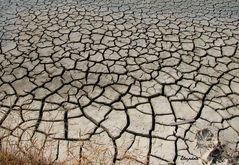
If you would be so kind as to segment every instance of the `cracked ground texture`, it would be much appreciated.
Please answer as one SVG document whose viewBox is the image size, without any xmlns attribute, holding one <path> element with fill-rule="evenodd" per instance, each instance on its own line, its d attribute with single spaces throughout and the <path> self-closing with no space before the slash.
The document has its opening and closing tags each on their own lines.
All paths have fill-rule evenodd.
<svg viewBox="0 0 239 165">
<path fill-rule="evenodd" d="M 46 148 L 45 153 L 51 155 L 56 161 L 89 154 L 93 148 L 100 148 L 105 150 L 96 155 L 116 164 L 128 164 L 127 156 L 136 161 L 132 164 L 198 164 L 196 160 L 181 160 L 181 156 L 190 157 L 199 157 L 202 151 L 195 145 L 195 136 L 198 130 L 211 127 L 215 136 L 222 143 L 227 143 L 231 148 L 238 149 L 239 137 L 239 54 L 238 46 L 239 36 L 239 0 L 138 0 L 88 0 L 84 1 L 18 0 L 0 0 L 0 126 L 1 146 L 7 145 L 6 139 L 26 144 L 39 142 Z"/>
</svg>

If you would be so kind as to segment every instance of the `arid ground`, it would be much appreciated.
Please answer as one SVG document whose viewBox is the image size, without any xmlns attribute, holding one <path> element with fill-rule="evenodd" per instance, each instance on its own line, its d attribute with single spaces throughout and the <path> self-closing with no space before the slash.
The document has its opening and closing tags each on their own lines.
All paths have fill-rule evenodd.
<svg viewBox="0 0 239 165">
<path fill-rule="evenodd" d="M 128 165 L 147 164 L 154 165 L 177 164 L 191 164 L 196 165 L 205 162 L 219 162 L 219 156 L 222 162 L 222 152 L 213 153 L 215 148 L 222 148 L 228 151 L 238 151 L 239 147 L 239 6 L 238 0 L 68 0 L 0 0 L 0 131 L 1 149 L 11 148 L 11 150 L 26 152 L 32 149 L 56 161 L 67 161 L 87 159 L 88 163 L 96 165 L 103 162 L 107 164 Z"/>
</svg>

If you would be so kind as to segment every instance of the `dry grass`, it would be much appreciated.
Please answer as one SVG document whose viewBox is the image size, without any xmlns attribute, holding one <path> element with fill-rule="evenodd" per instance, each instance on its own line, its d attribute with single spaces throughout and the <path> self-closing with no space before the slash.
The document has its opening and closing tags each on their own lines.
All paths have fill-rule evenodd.
<svg viewBox="0 0 239 165">
<path fill-rule="evenodd" d="M 96 165 L 94 164 L 101 165 L 108 165 L 112 164 L 112 154 L 106 146 L 96 145 L 92 143 L 84 143 L 84 142 L 80 145 L 71 146 L 66 152 L 66 153 L 70 159 L 68 160 L 54 161 L 50 155 L 47 155 L 45 151 L 46 151 L 49 146 L 48 147 L 39 149 L 36 145 L 35 143 L 31 145 L 23 145 L 15 144 L 11 141 L 8 141 L 8 143 L 7 147 L 1 149 L 0 152 L 0 165 Z M 125 163 L 123 164 L 134 165 L 138 164 L 141 165 L 145 165 L 145 162 L 140 162 L 142 161 L 138 160 L 137 156 L 132 153 L 127 152 L 123 156 L 121 160 Z M 86 151 L 86 152 L 81 154 L 80 158 L 75 156 L 73 152 L 75 147 L 76 148 L 80 148 L 79 147 Z"/>
<path fill-rule="evenodd" d="M 46 158 L 40 157 L 38 156 L 40 155 L 29 153 L 23 154 L 18 152 L 4 151 L 0 151 L 0 165 L 68 165 L 69 163 L 68 161 L 56 162 L 50 160 Z M 71 161 L 70 165 L 92 165 L 95 163 L 95 159 L 97 158 L 83 156 L 81 159 L 77 160 L 78 159 Z M 126 159 L 127 164 L 144 164 L 144 163 L 137 161 L 137 159 L 130 156 L 127 156 L 123 159 Z M 99 160 L 98 159 L 97 164 L 102 165 L 106 165 L 111 164 L 105 160 Z M 94 162 L 91 160 L 94 159 Z"/>
<path fill-rule="evenodd" d="M 11 153 L 4 151 L 0 151 L 0 164 L 16 165 L 20 165 L 29 164 L 25 159 L 24 161 L 24 158 L 14 154 L 15 153 Z"/>
<path fill-rule="evenodd" d="M 0 164 L 3 165 L 49 165 L 54 164 L 51 162 L 43 159 L 39 159 L 39 157 L 37 155 L 33 155 L 29 153 L 29 155 L 25 155 L 17 153 L 18 152 L 1 151 L 0 152 Z"/>
</svg>

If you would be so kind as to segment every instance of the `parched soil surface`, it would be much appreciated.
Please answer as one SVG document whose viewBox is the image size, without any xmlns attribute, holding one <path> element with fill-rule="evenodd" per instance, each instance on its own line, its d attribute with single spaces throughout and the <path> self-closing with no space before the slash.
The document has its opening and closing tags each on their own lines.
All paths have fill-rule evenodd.
<svg viewBox="0 0 239 165">
<path fill-rule="evenodd" d="M 103 160 L 110 164 L 129 164 L 129 159 L 135 164 L 199 164 L 197 159 L 201 157 L 204 150 L 198 146 L 197 136 L 199 131 L 205 128 L 210 129 L 213 139 L 233 149 L 239 149 L 239 52 L 238 48 L 239 34 L 239 0 L 102 0 L 61 0 L 0 0 L 0 135 L 2 148 L 12 145 L 25 146 L 33 146 L 39 149 L 54 160 L 67 160 L 92 156 L 91 163 L 96 164 Z"/>
</svg>

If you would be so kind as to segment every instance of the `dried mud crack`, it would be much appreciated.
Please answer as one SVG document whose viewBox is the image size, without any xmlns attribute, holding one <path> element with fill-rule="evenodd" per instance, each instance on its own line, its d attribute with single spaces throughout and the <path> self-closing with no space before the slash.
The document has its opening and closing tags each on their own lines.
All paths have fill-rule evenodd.
<svg viewBox="0 0 239 165">
<path fill-rule="evenodd" d="M 89 155 L 97 149 L 96 160 L 90 160 L 94 164 L 98 164 L 97 160 L 106 159 L 108 164 L 128 164 L 130 158 L 136 164 L 193 164 L 200 163 L 196 160 L 186 161 L 180 158 L 201 158 L 202 150 L 197 147 L 196 136 L 199 130 L 209 128 L 218 142 L 225 144 L 232 149 L 238 150 L 239 135 L 239 52 L 238 48 L 239 34 L 239 4 L 237 0 L 222 1 L 204 0 L 146 1 L 129 0 L 117 1 L 110 0 L 64 1 L 33 0 L 27 1 L 9 0 L 0 0 L 0 135 L 2 148 L 7 147 L 9 141 L 19 145 L 37 145 L 55 160 L 68 160 Z"/>
</svg>

